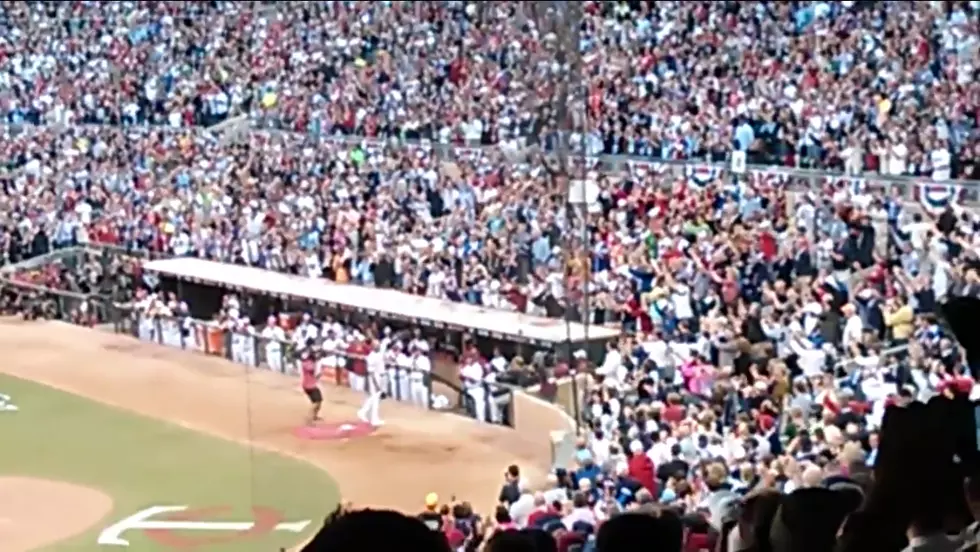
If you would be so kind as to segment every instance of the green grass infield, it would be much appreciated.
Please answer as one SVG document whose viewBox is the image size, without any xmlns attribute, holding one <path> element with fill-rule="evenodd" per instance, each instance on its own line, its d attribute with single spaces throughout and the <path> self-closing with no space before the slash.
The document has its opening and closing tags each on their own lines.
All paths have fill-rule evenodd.
<svg viewBox="0 0 980 552">
<path fill-rule="evenodd" d="M 113 498 L 112 512 L 85 533 L 43 548 L 55 552 L 205 550 L 209 552 L 274 552 L 299 543 L 318 529 L 325 514 L 337 505 L 339 495 L 336 483 L 322 470 L 303 462 L 189 430 L 23 380 L 0 374 L 0 394 L 9 395 L 17 410 L 0 412 L 0 475 L 29 477 L 63 481 L 99 490 Z M 71 508 L 71 504 L 51 504 L 52 524 L 58 524 L 58 514 Z"/>
</svg>

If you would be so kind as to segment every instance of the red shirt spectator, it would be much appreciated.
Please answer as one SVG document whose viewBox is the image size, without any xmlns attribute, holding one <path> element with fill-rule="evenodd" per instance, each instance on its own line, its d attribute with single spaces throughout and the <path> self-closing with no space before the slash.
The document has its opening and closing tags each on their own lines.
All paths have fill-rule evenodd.
<svg viewBox="0 0 980 552">
<path fill-rule="evenodd" d="M 664 420 L 671 424 L 680 423 L 685 417 L 686 413 L 685 409 L 676 395 L 670 395 L 667 399 L 667 404 L 662 413 L 662 416 Z"/>
<path fill-rule="evenodd" d="M 639 450 L 632 451 L 632 455 L 628 462 L 628 475 L 638 482 L 654 496 L 658 496 L 658 487 L 655 476 L 656 472 L 655 467 L 652 461 L 644 452 L 641 447 L 635 447 Z M 635 448 L 631 446 L 631 450 Z"/>
<path fill-rule="evenodd" d="M 760 429 L 764 431 L 768 431 L 774 427 L 775 423 L 774 417 L 767 413 L 760 413 L 757 419 L 757 422 Z"/>
<path fill-rule="evenodd" d="M 968 395 L 971 393 L 973 386 L 973 380 L 968 377 L 961 375 L 956 376 L 952 376 L 939 383 L 937 390 L 941 393 L 947 390 L 955 394 Z"/>
<path fill-rule="evenodd" d="M 777 246 L 776 239 L 770 231 L 766 230 L 759 233 L 759 249 L 764 259 L 768 262 L 770 262 L 774 259 L 777 252 Z"/>
<path fill-rule="evenodd" d="M 708 534 L 700 533 L 690 533 L 688 536 L 683 548 L 684 552 L 709 552 L 714 549 L 712 540 Z"/>
<path fill-rule="evenodd" d="M 527 527 L 535 527 L 538 520 L 544 517 L 559 515 L 559 512 L 549 505 L 535 510 L 527 517 Z"/>
<path fill-rule="evenodd" d="M 627 302 L 626 307 L 628 314 L 636 320 L 637 328 L 638 331 L 644 333 L 650 333 L 653 329 L 652 321 L 649 315 L 643 307 L 640 301 L 634 297 Z"/>
</svg>

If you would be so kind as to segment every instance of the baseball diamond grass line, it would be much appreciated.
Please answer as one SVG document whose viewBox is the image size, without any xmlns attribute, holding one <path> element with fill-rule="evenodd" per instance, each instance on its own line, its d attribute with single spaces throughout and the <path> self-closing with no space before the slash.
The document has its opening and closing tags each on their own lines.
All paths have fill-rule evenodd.
<svg viewBox="0 0 980 552">
<path fill-rule="evenodd" d="M 319 520 L 339 502 L 338 485 L 323 471 L 303 462 L 226 441 L 89 400 L 28 381 L 0 374 L 0 392 L 10 396 L 21 409 L 0 415 L 0 474 L 60 480 L 98 489 L 114 498 L 113 511 L 107 518 L 83 534 L 44 549 L 58 552 L 126 550 L 154 552 L 174 549 L 136 529 L 124 534 L 131 546 L 99 546 L 96 541 L 101 530 L 148 507 L 163 505 L 187 505 L 193 509 L 221 512 L 202 522 L 249 522 L 255 520 L 253 506 L 279 512 L 283 522 L 312 521 L 302 533 L 275 531 L 247 540 L 213 543 L 193 548 L 212 552 L 266 552 L 292 546 L 306 538 L 321 525 Z M 52 523 L 57 523 L 58 508 L 70 509 L 70 505 L 52 505 Z M 183 537 L 201 535 L 204 531 L 174 533 Z"/>
</svg>

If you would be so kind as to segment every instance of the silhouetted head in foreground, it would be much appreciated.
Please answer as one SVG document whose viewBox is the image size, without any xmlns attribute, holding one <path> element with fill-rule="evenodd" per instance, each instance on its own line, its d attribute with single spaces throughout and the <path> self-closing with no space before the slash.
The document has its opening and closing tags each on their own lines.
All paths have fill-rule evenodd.
<svg viewBox="0 0 980 552">
<path fill-rule="evenodd" d="M 538 552 L 538 547 L 535 534 L 529 532 L 512 530 L 496 532 L 488 541 L 486 547 L 486 552 Z M 552 540 L 551 551 L 555 548 Z"/>
<path fill-rule="evenodd" d="M 978 324 L 980 320 L 980 298 L 972 296 L 952 296 L 939 306 L 941 316 L 959 344 L 963 347 L 966 353 L 966 363 L 975 379 L 980 375 L 980 339 L 975 339 L 980 332 Z"/>
<path fill-rule="evenodd" d="M 415 552 L 451 552 L 448 543 L 443 533 L 431 531 L 418 519 L 390 510 L 374 510 L 366 509 L 328 516 L 325 524 L 310 543 L 303 548 L 303 552 L 362 552 L 370 550 L 411 550 Z"/>
<path fill-rule="evenodd" d="M 598 552 L 636 552 L 638 543 L 646 543 L 645 549 L 660 552 L 679 552 L 682 546 L 683 529 L 679 516 L 668 510 L 652 513 L 627 513 L 613 517 L 602 525 L 597 535 L 596 546 Z"/>
</svg>

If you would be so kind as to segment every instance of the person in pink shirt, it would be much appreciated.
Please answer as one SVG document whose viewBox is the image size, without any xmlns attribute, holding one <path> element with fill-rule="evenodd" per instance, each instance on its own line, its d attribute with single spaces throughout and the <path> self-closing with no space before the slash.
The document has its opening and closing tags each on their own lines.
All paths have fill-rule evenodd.
<svg viewBox="0 0 980 552">
<path fill-rule="evenodd" d="M 712 381 L 713 371 L 708 363 L 697 353 L 693 353 L 690 359 L 684 362 L 681 367 L 681 373 L 684 379 L 684 385 L 690 393 L 701 396 L 710 391 Z"/>
</svg>

